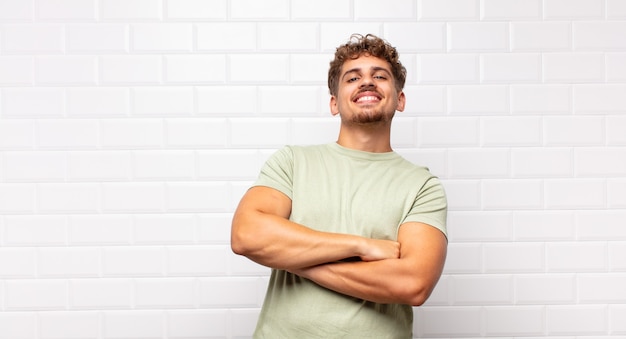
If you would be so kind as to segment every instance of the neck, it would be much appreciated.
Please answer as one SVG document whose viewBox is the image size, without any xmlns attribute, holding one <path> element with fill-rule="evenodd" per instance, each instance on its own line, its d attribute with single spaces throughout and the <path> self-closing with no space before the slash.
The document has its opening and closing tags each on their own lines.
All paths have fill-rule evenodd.
<svg viewBox="0 0 626 339">
<path fill-rule="evenodd" d="M 348 148 L 363 151 L 377 153 L 391 152 L 392 150 L 390 142 L 390 124 L 386 124 L 383 126 L 360 126 L 356 129 L 355 126 L 349 126 L 342 124 L 341 126 L 337 143 L 342 146 Z"/>
</svg>

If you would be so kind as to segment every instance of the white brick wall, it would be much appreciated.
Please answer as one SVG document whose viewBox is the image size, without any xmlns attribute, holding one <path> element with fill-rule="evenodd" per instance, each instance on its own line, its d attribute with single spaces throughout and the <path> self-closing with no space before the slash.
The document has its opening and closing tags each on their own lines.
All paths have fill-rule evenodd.
<svg viewBox="0 0 626 339">
<path fill-rule="evenodd" d="M 240 197 L 255 178 L 264 160 L 281 145 L 332 142 L 338 130 L 338 120 L 329 115 L 325 73 L 335 47 L 354 32 L 379 34 L 398 47 L 408 71 L 406 111 L 398 114 L 392 141 L 397 151 L 416 163 L 426 165 L 443 179 L 449 196 L 449 254 L 443 277 L 426 306 L 416 308 L 415 337 L 497 337 L 626 338 L 626 49 L 626 0 L 406 0 L 390 2 L 366 0 L 0 0 L 0 339 L 95 338 L 250 338 L 264 295 L 269 270 L 231 253 L 229 246 L 230 219 Z"/>
</svg>

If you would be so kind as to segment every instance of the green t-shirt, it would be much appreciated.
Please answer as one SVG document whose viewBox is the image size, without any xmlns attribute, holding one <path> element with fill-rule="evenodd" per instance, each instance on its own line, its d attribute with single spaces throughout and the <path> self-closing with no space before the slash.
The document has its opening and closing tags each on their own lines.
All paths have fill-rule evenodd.
<svg viewBox="0 0 626 339">
<path fill-rule="evenodd" d="M 420 222 L 431 225 L 446 234 L 446 218 L 447 206 L 445 193 L 439 179 L 432 175 L 427 168 L 416 166 L 394 152 L 373 153 L 354 150 L 333 143 L 316 146 L 288 146 L 273 154 L 263 167 L 255 186 L 266 186 L 279 190 L 292 200 L 292 210 L 290 220 L 316 230 L 329 232 L 352 234 L 371 238 L 397 240 L 398 227 L 406 222 Z M 411 305 L 389 304 L 378 304 L 338 293 L 282 270 L 273 269 L 264 303 L 255 333 L 255 338 L 279 339 L 322 338 L 410 338 L 412 334 L 413 313 Z"/>
</svg>

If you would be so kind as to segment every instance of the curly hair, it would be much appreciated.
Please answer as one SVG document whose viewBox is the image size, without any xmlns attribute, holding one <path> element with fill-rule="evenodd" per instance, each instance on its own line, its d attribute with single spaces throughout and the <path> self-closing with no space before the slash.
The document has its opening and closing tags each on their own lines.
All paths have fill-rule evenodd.
<svg viewBox="0 0 626 339">
<path fill-rule="evenodd" d="M 372 34 L 368 34 L 364 36 L 360 34 L 352 34 L 348 42 L 338 47 L 335 52 L 334 59 L 330 62 L 330 66 L 328 74 L 328 87 L 331 95 L 337 95 L 341 70 L 345 61 L 349 59 L 355 59 L 363 55 L 369 55 L 386 60 L 389 64 L 394 78 L 396 90 L 399 92 L 403 89 L 406 79 L 406 69 L 399 60 L 399 55 L 395 47 L 391 46 L 388 42 Z"/>
</svg>

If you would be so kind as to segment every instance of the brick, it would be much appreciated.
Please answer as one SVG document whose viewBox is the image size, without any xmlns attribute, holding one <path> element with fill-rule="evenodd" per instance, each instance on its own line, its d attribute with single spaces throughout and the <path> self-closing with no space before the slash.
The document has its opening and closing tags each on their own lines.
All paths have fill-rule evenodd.
<svg viewBox="0 0 626 339">
<path fill-rule="evenodd" d="M 626 277 L 623 273 L 603 274 L 585 274 L 579 275 L 577 280 L 578 292 L 578 297 L 581 303 L 615 303 L 616 300 L 623 300 L 626 296 L 626 291 L 623 287 L 626 282 Z"/>
<path fill-rule="evenodd" d="M 419 330 L 419 337 L 475 337 L 480 336 L 482 332 L 483 314 L 483 307 L 444 307 L 422 308 L 418 309 L 416 318 L 418 319 L 416 326 Z M 448 319 L 456 319 L 455 326 L 450 326 Z"/>
<path fill-rule="evenodd" d="M 193 183 L 171 183 L 167 185 L 167 211 L 172 212 L 221 212 L 232 211 L 233 207 L 228 198 L 230 195 L 229 185 L 225 182 L 210 182 L 204 183 L 197 182 Z"/>
<path fill-rule="evenodd" d="M 224 259 L 224 254 L 230 252 L 230 249 L 225 246 L 216 247 L 216 246 L 180 246 L 169 248 L 167 252 L 167 272 L 168 276 L 221 276 L 228 275 L 228 261 Z"/>
<path fill-rule="evenodd" d="M 445 51 L 446 27 L 444 23 L 438 22 L 390 22 L 384 24 L 385 37 L 389 41 L 404 54 L 409 51 L 420 52 L 441 52 Z"/>
<path fill-rule="evenodd" d="M 284 23 L 258 23 L 258 46 L 260 51 L 278 51 L 289 52 L 308 51 L 312 52 L 318 49 L 318 26 L 316 23 L 296 22 L 288 22 Z"/>
<path fill-rule="evenodd" d="M 448 208 L 451 210 L 473 210 L 481 207 L 480 195 L 480 182 L 477 180 L 446 180 L 444 184 L 446 188 L 446 192 L 448 203 Z"/>
<path fill-rule="evenodd" d="M 248 119 L 243 118 L 231 121 L 231 145 L 237 148 L 253 147 L 268 148 L 276 148 L 288 144 L 289 124 L 289 120 L 285 118 L 265 118 L 261 119 L 255 118 Z M 262 135 L 254 135 L 257 130 L 263 130 L 266 132 Z"/>
<path fill-rule="evenodd" d="M 571 149 L 563 148 L 517 148 L 512 150 L 511 154 L 512 172 L 515 177 L 528 178 L 567 177 L 572 176 L 574 172 L 573 159 L 573 153 Z M 550 166 L 546 166 L 549 162 Z"/>
<path fill-rule="evenodd" d="M 86 181 L 93 180 L 104 181 L 127 180 L 131 177 L 131 156 L 129 152 L 123 151 L 86 151 L 82 152 L 71 152 L 67 154 L 67 171 L 69 180 L 74 181 Z"/>
<path fill-rule="evenodd" d="M 453 296 L 454 305 L 469 305 L 473 306 L 486 305 L 495 305 L 510 304 L 513 299 L 513 278 L 509 275 L 464 275 L 462 276 L 456 276 L 452 278 Z"/>
<path fill-rule="evenodd" d="M 197 0 L 166 0 L 165 5 L 166 6 L 165 15 L 166 19 L 227 19 L 228 2 L 224 0 L 213 1 Z"/>
<path fill-rule="evenodd" d="M 137 308 L 192 308 L 196 303 L 196 284 L 194 279 L 190 278 L 170 278 L 168 279 L 140 279 L 135 281 L 134 288 L 134 303 Z"/>
<path fill-rule="evenodd" d="M 165 314 L 159 310 L 123 310 L 121 311 L 107 311 L 103 313 L 103 320 L 102 333 L 105 338 L 159 338 L 163 337 L 164 331 L 163 325 L 165 321 Z"/>
<path fill-rule="evenodd" d="M 482 184 L 482 200 L 484 208 L 491 209 L 512 209 L 516 210 L 525 209 L 537 209 L 543 207 L 543 184 L 539 179 L 513 180 L 501 179 L 503 180 L 485 180 Z"/>
<path fill-rule="evenodd" d="M 36 11 L 35 11 L 37 19 L 44 20 L 54 19 L 71 20 L 96 20 L 96 1 L 66 0 L 39 0 L 36 7 Z"/>
<path fill-rule="evenodd" d="M 348 0 L 320 0 L 313 3 L 313 2 L 305 0 L 290 0 L 291 10 L 291 18 L 298 20 L 320 19 L 327 20 L 345 20 L 352 19 L 352 13 L 351 2 Z"/>
<path fill-rule="evenodd" d="M 481 72 L 481 81 L 485 83 L 509 83 L 538 82 L 540 79 L 540 58 L 539 54 L 531 53 L 523 53 L 518 54 L 484 54 L 480 56 Z"/>
<path fill-rule="evenodd" d="M 258 91 L 256 86 L 208 86 L 198 88 L 196 92 L 197 100 L 197 106 L 198 114 L 202 115 L 221 116 L 246 115 L 252 115 L 258 111 Z"/>
<path fill-rule="evenodd" d="M 28 120 L 6 120 L 0 121 L 0 150 L 26 150 L 33 149 L 35 141 L 35 125 L 34 121 Z"/>
<path fill-rule="evenodd" d="M 165 120 L 166 136 L 166 146 L 173 148 L 194 148 L 225 147 L 226 143 L 228 119 L 215 119 L 193 118 L 186 119 L 182 118 Z"/>
<path fill-rule="evenodd" d="M 320 96 L 319 87 L 305 86 L 292 86 L 288 87 L 278 86 L 272 86 L 267 88 L 259 87 L 259 110 L 262 115 L 273 116 L 284 116 L 317 115 L 320 110 L 319 105 L 319 98 Z"/>
<path fill-rule="evenodd" d="M 5 282 L 5 291 L 6 295 L 5 304 L 5 310 L 11 311 L 38 310 L 36 311 L 51 310 L 64 310 L 67 306 L 67 282 L 61 279 L 47 280 L 9 280 Z"/>
<path fill-rule="evenodd" d="M 73 279 L 70 283 L 70 292 L 71 308 L 80 310 L 83 309 L 127 309 L 131 308 L 131 301 L 132 281 L 129 279 L 115 278 L 117 279 L 98 278 L 100 279 Z"/>
<path fill-rule="evenodd" d="M 57 246 L 66 245 L 67 241 L 67 222 L 65 216 L 41 215 L 23 216 L 8 216 L 5 220 L 5 244 L 12 246 Z"/>
<path fill-rule="evenodd" d="M 614 272 L 618 271 L 622 271 L 622 272 L 626 270 L 626 242 L 622 241 L 613 241 L 608 243 L 609 272 L 610 271 Z"/>
<path fill-rule="evenodd" d="M 606 116 L 607 126 L 607 144 L 611 146 L 622 145 L 626 145 L 626 134 L 622 133 L 626 127 L 626 117 L 622 116 Z"/>
<path fill-rule="evenodd" d="M 229 67 L 227 71 L 230 76 L 230 81 L 237 83 L 257 83 L 262 82 L 267 84 L 278 83 L 286 83 L 288 79 L 288 55 L 274 54 L 270 55 L 268 54 L 248 55 L 241 54 L 237 55 L 231 55 L 228 57 L 229 63 Z M 262 64 L 265 67 L 257 67 Z"/>
<path fill-rule="evenodd" d="M 483 145 L 490 146 L 540 146 L 542 142 L 542 120 L 538 117 L 489 117 L 481 120 L 481 132 Z"/>
<path fill-rule="evenodd" d="M 421 20 L 471 20 L 478 19 L 479 15 L 479 2 L 475 0 L 423 0 L 419 2 L 418 13 L 418 19 Z"/>
<path fill-rule="evenodd" d="M 37 338 L 38 332 L 38 316 L 36 312 L 5 312 L 0 313 L 0 324 L 2 328 L 2 335 L 6 338 L 16 338 L 33 339 Z"/>
<path fill-rule="evenodd" d="M 197 169 L 198 177 L 202 179 L 217 180 L 221 180 L 246 179 L 251 180 L 256 179 L 263 162 L 258 152 L 253 150 L 212 150 L 208 151 L 197 151 Z"/>
<path fill-rule="evenodd" d="M 2 46 L 4 51 L 13 52 L 25 52 L 32 53 L 37 52 L 58 53 L 63 52 L 65 48 L 64 43 L 64 27 L 60 24 L 8 24 L 3 26 Z"/>
<path fill-rule="evenodd" d="M 512 85 L 510 90 L 511 100 L 511 109 L 513 113 L 520 114 L 563 114 L 572 112 L 572 100 L 571 87 L 567 85 Z"/>
<path fill-rule="evenodd" d="M 107 183 L 102 186 L 102 209 L 106 212 L 159 212 L 163 210 L 165 203 L 165 195 L 164 186 L 159 183 L 144 183 L 133 182 L 129 183 Z"/>
<path fill-rule="evenodd" d="M 226 277 L 214 278 L 201 278 L 199 282 L 199 301 L 200 306 L 213 308 L 218 307 L 235 307 L 239 308 L 246 307 L 259 307 L 263 294 L 259 279 L 254 277 L 240 277 L 236 278 Z M 226 289 L 232 292 L 227 294 L 219 292 Z"/>
<path fill-rule="evenodd" d="M 327 143 L 336 140 L 339 130 L 339 121 L 333 118 L 298 118 L 293 120 L 291 126 L 293 143 L 302 145 L 309 144 L 318 144 Z"/>
<path fill-rule="evenodd" d="M 620 21 L 616 22 L 606 21 L 584 21 L 573 23 L 573 46 L 575 50 L 588 50 L 609 51 L 616 50 L 621 51 L 626 49 L 626 39 L 623 39 L 623 32 L 626 31 L 626 22 Z"/>
<path fill-rule="evenodd" d="M 234 321 L 237 325 L 233 327 L 230 321 L 231 317 L 230 314 L 219 310 L 172 310 L 168 312 L 167 321 L 167 328 L 168 338 L 197 338 L 228 337 L 232 327 L 233 329 L 238 328 L 244 324 Z"/>
<path fill-rule="evenodd" d="M 36 249 L 26 248 L 10 248 L 6 247 L 4 248 L 0 248 L 0 278 L 4 279 L 11 278 L 23 279 L 30 278 L 35 278 L 37 273 L 37 253 Z M 0 325 L 2 322 L 0 319 Z"/>
<path fill-rule="evenodd" d="M 71 24 L 66 26 L 66 40 L 67 50 L 71 52 L 94 52 L 101 53 L 128 52 L 129 46 L 129 30 L 127 25 L 121 24 L 102 24 Z"/>
<path fill-rule="evenodd" d="M 0 212 L 5 213 L 31 213 L 34 211 L 35 193 L 35 186 L 30 184 L 2 183 L 0 185 Z"/>
<path fill-rule="evenodd" d="M 538 0 L 486 0 L 482 2 L 481 18 L 484 20 L 536 20 L 541 19 L 542 7 L 542 2 Z"/>
<path fill-rule="evenodd" d="M 230 14 L 233 19 L 249 19 L 272 20 L 280 20 L 289 18 L 289 2 L 286 0 L 267 0 L 262 3 L 254 0 L 234 0 L 230 2 L 231 10 Z"/>
<path fill-rule="evenodd" d="M 97 66 L 96 65 L 96 58 L 91 56 L 46 56 L 35 58 L 36 78 L 36 82 L 40 84 L 53 84 L 92 85 L 96 83 Z"/>
<path fill-rule="evenodd" d="M 607 247 L 606 243 L 598 242 L 562 242 L 558 243 L 550 243 L 546 245 L 546 257 L 547 269 L 551 272 L 565 272 L 570 273 L 593 272 L 604 272 L 607 267 Z"/>
<path fill-rule="evenodd" d="M 509 104 L 509 92 L 507 86 L 497 85 L 484 85 L 478 86 L 466 85 L 460 86 L 450 86 L 448 89 L 448 111 L 452 114 L 477 114 L 481 115 L 488 114 L 499 114 L 508 113 L 510 109 Z"/>
<path fill-rule="evenodd" d="M 41 149 L 94 149 L 98 144 L 98 122 L 93 120 L 72 119 L 70 120 L 39 120 L 37 124 L 37 129 L 38 147 Z"/>
<path fill-rule="evenodd" d="M 421 118 L 418 122 L 418 130 L 417 137 L 419 146 L 428 147 L 452 147 L 450 146 L 463 147 L 478 146 L 480 138 L 479 131 L 479 120 L 475 118 L 460 117 L 458 118 L 437 118 Z"/>
<path fill-rule="evenodd" d="M 608 0 L 606 4 L 606 9 L 607 17 L 610 19 L 622 19 L 626 18 L 626 5 L 623 1 L 619 0 Z"/>
<path fill-rule="evenodd" d="M 391 126 L 391 140 L 392 148 L 410 148 L 415 147 L 416 123 L 417 119 L 412 117 L 406 117 L 398 116 L 393 119 L 396 123 Z M 337 140 L 334 138 L 327 141 L 332 141 Z"/>
<path fill-rule="evenodd" d="M 147 23 L 141 24 L 131 24 L 132 51 L 139 52 L 188 52 L 192 50 L 193 40 L 193 28 L 191 24 L 183 23 L 161 23 L 157 24 Z"/>
<path fill-rule="evenodd" d="M 607 315 L 607 310 L 605 306 L 601 305 L 558 305 L 546 307 L 546 328 L 548 335 L 580 335 L 584 333 L 586 335 L 601 335 L 606 333 Z"/>
<path fill-rule="evenodd" d="M 481 245 L 472 243 L 450 243 L 448 247 L 448 254 L 444 270 L 445 274 L 475 274 L 483 272 L 483 250 Z"/>
<path fill-rule="evenodd" d="M 195 165 L 194 153 L 190 151 L 170 151 L 160 150 L 158 151 L 137 151 L 133 152 L 132 158 L 133 178 L 140 181 L 145 180 L 188 180 L 193 178 L 195 173 L 194 169 Z"/>
<path fill-rule="evenodd" d="M 198 243 L 205 244 L 230 244 L 230 232 L 232 217 L 231 213 L 210 213 L 206 214 L 202 214 L 198 216 L 197 239 Z"/>
<path fill-rule="evenodd" d="M 626 240 L 626 232 L 620 222 L 626 215 L 622 210 L 604 210 L 602 211 L 580 211 L 577 215 L 576 224 L 578 239 L 585 240 Z"/>
<path fill-rule="evenodd" d="M 223 23 L 200 23 L 196 25 L 197 43 L 197 49 L 200 51 L 255 51 L 257 47 L 257 27 L 256 23 L 246 22 L 225 22 Z M 229 35 L 217 34 L 220 32 L 229 32 Z"/>
<path fill-rule="evenodd" d="M 161 0 L 101 0 L 101 14 L 102 18 L 110 20 L 124 20 L 131 19 L 136 20 L 161 19 Z"/>
<path fill-rule="evenodd" d="M 290 79 L 293 84 L 303 84 L 316 85 L 320 86 L 320 90 L 328 92 L 327 83 L 327 76 L 329 65 L 329 59 L 327 55 L 317 54 L 295 54 L 290 56 Z"/>
<path fill-rule="evenodd" d="M 100 81 L 104 84 L 149 84 L 160 83 L 162 76 L 162 60 L 160 56 L 134 55 L 125 55 L 121 56 L 101 56 L 99 64 L 100 72 Z"/>
<path fill-rule="evenodd" d="M 138 215 L 134 217 L 134 225 L 133 229 L 134 243 L 143 245 L 166 244 L 189 244 L 194 242 L 194 236 L 196 223 L 193 215 L 180 214 L 176 215 Z"/>
<path fill-rule="evenodd" d="M 545 0 L 544 5 L 544 18 L 549 19 L 602 19 L 604 16 L 604 0 Z"/>
<path fill-rule="evenodd" d="M 161 276 L 164 270 L 164 249 L 157 247 L 149 247 L 143 246 L 127 247 L 116 246 L 118 247 L 108 247 L 103 250 L 103 273 L 105 277 L 148 277 Z"/>
<path fill-rule="evenodd" d="M 598 117 L 592 117 L 585 116 L 581 117 L 544 117 L 544 145 L 549 146 L 596 146 L 603 145 L 605 140 L 604 125 L 602 118 Z"/>
<path fill-rule="evenodd" d="M 611 329 L 611 333 L 618 334 L 626 334 L 626 324 L 620 320 L 626 318 L 626 308 L 622 305 L 611 305 L 607 307 L 609 312 L 608 318 L 609 326 Z"/>
<path fill-rule="evenodd" d="M 321 50 L 333 54 L 338 46 L 346 43 L 350 39 L 351 35 L 357 33 L 363 35 L 370 34 L 374 34 L 380 37 L 382 36 L 382 26 L 376 22 L 367 22 L 364 21 L 360 22 L 353 22 L 347 24 L 342 22 L 326 22 L 320 24 L 320 42 Z"/>
<path fill-rule="evenodd" d="M 500 51 L 504 52 L 509 50 L 509 28 L 508 24 L 499 22 L 472 22 L 456 23 L 448 23 L 447 31 L 448 51 L 455 52 L 480 51 Z"/>
<path fill-rule="evenodd" d="M 626 81 L 626 53 L 605 53 L 606 61 L 606 76 L 608 82 L 622 82 Z"/>
<path fill-rule="evenodd" d="M 568 83 L 575 82 L 600 82 L 604 81 L 605 67 L 604 55 L 597 53 L 548 53 L 543 55 L 543 61 L 542 65 L 543 79 L 546 82 L 564 82 Z"/>
<path fill-rule="evenodd" d="M 374 19 L 385 20 L 408 20 L 415 19 L 415 15 L 416 11 L 415 6 L 415 1 L 407 0 L 396 1 L 393 6 L 386 6 L 375 0 L 367 0 L 354 3 L 354 15 L 356 20 L 370 20 Z"/>
<path fill-rule="evenodd" d="M 32 2 L 17 2 L 10 0 L 0 0 L 0 20 L 5 21 L 29 21 L 33 19 L 34 5 Z"/>
<path fill-rule="evenodd" d="M 402 115 L 416 115 L 420 116 L 435 115 L 443 115 L 445 111 L 446 97 L 446 90 L 445 86 L 433 85 L 435 86 L 406 86 L 403 91 L 406 97 L 406 104 L 405 109 Z"/>
<path fill-rule="evenodd" d="M 129 112 L 130 100 L 130 94 L 128 90 L 124 88 L 118 88 L 71 88 L 67 90 L 67 107 L 68 115 L 72 117 L 101 117 L 126 116 Z"/>
<path fill-rule="evenodd" d="M 511 23 L 511 49 L 514 51 L 562 51 L 571 49 L 571 23 L 567 22 L 552 21 L 536 22 L 515 22 Z"/>
<path fill-rule="evenodd" d="M 488 244 L 484 245 L 484 262 L 485 272 L 490 273 L 530 273 L 543 272 L 545 266 L 544 262 L 545 258 L 544 249 L 544 245 L 540 243 L 509 243 L 505 244 Z"/>
<path fill-rule="evenodd" d="M 3 167 L 5 181 L 26 182 L 65 181 L 66 173 L 66 158 L 65 154 L 57 152 L 8 152 L 4 154 Z"/>
<path fill-rule="evenodd" d="M 575 113 L 612 113 L 621 112 L 626 109 L 626 98 L 623 94 L 626 90 L 626 85 L 622 84 L 583 84 L 579 85 L 575 85 L 573 97 L 574 101 L 573 105 Z"/>
<path fill-rule="evenodd" d="M 93 213 L 99 211 L 100 201 L 100 191 L 97 184 L 89 183 L 48 183 L 38 185 L 38 195 L 37 202 L 39 211 L 45 213 L 58 213 L 62 212 L 81 213 L 89 212 Z"/>
<path fill-rule="evenodd" d="M 109 120 L 104 120 L 100 122 L 100 138 L 102 146 L 106 148 L 142 148 L 159 147 L 163 144 L 164 140 L 163 122 L 159 119 L 113 119 Z M 138 134 L 137 131 L 143 131 Z"/>
<path fill-rule="evenodd" d="M 223 83 L 226 79 L 226 57 L 223 55 L 184 55 L 180 56 L 165 56 L 165 81 L 169 83 Z"/>
<path fill-rule="evenodd" d="M 34 66 L 33 58 L 29 56 L 0 56 L 0 85 L 29 85 L 33 83 L 34 79 Z"/>
<path fill-rule="evenodd" d="M 617 208 L 622 207 L 622 208 L 626 206 L 626 182 L 622 179 L 616 179 L 612 180 L 608 180 L 607 185 L 607 192 L 608 208 Z"/>
<path fill-rule="evenodd" d="M 502 307 L 491 307 L 485 311 L 486 327 L 486 331 L 487 335 L 502 335 L 521 336 L 525 335 L 532 336 L 541 336 L 544 332 L 544 324 L 545 312 L 542 306 L 504 306 Z"/>
<path fill-rule="evenodd" d="M 99 313 L 94 311 L 71 312 L 63 311 L 61 312 L 46 312 L 40 316 L 40 329 L 42 333 L 42 339 L 55 338 L 80 339 L 81 338 L 98 337 L 100 331 L 101 318 Z"/>
<path fill-rule="evenodd" d="M 606 203 L 606 186 L 604 181 L 596 179 L 553 179 L 545 181 L 545 200 L 546 206 L 550 209 L 590 208 L 604 208 Z M 574 191 L 579 194 L 573 194 Z M 584 194 L 579 193 L 584 192 Z"/>
<path fill-rule="evenodd" d="M 479 69 L 478 56 L 471 54 L 446 54 L 442 55 L 434 54 L 423 54 L 418 56 L 418 61 L 417 82 L 421 84 L 440 84 L 477 83 L 479 80 Z"/>
<path fill-rule="evenodd" d="M 579 148 L 574 151 L 575 159 L 575 168 L 577 176 L 587 177 L 610 176 L 619 176 L 626 172 L 626 148 Z"/>
<path fill-rule="evenodd" d="M 513 220 L 515 239 L 522 241 L 544 241 L 553 240 L 555 241 L 574 240 L 575 234 L 575 225 L 573 212 L 565 211 L 522 211 L 514 213 Z"/>
<path fill-rule="evenodd" d="M 474 149 L 470 150 L 465 149 L 461 150 L 449 150 L 447 160 L 449 178 L 482 178 L 486 176 L 490 178 L 507 177 L 509 172 L 509 151 L 498 149 Z"/>
<path fill-rule="evenodd" d="M 449 232 L 449 240 L 453 242 L 475 242 L 506 241 L 512 239 L 512 217 L 510 213 L 506 212 L 483 212 L 479 213 L 472 211 L 449 211 L 447 218 L 447 225 Z"/>
<path fill-rule="evenodd" d="M 40 277 L 49 278 L 84 277 L 98 277 L 101 269 L 100 266 L 101 259 L 100 250 L 97 248 L 49 248 L 47 249 L 40 249 L 38 253 L 38 270 Z"/>
<path fill-rule="evenodd" d="M 519 304 L 541 305 L 560 304 L 572 304 L 576 302 L 576 276 L 573 274 L 560 274 L 551 273 L 547 274 L 520 274 L 515 277 L 515 302 Z M 537 286 L 542 286 L 542 288 L 537 288 Z"/>
<path fill-rule="evenodd" d="M 55 88 L 48 88 L 37 87 L 33 88 L 6 88 L 2 90 L 3 117 L 17 117 L 21 118 L 30 117 L 59 117 L 63 115 L 65 110 L 65 95 L 63 89 Z"/>
<path fill-rule="evenodd" d="M 98 214 L 94 215 L 73 215 L 69 217 L 69 240 L 70 244 L 83 246 L 94 245 L 127 245 L 131 243 L 132 219 L 129 215 L 107 215 Z"/>
</svg>

